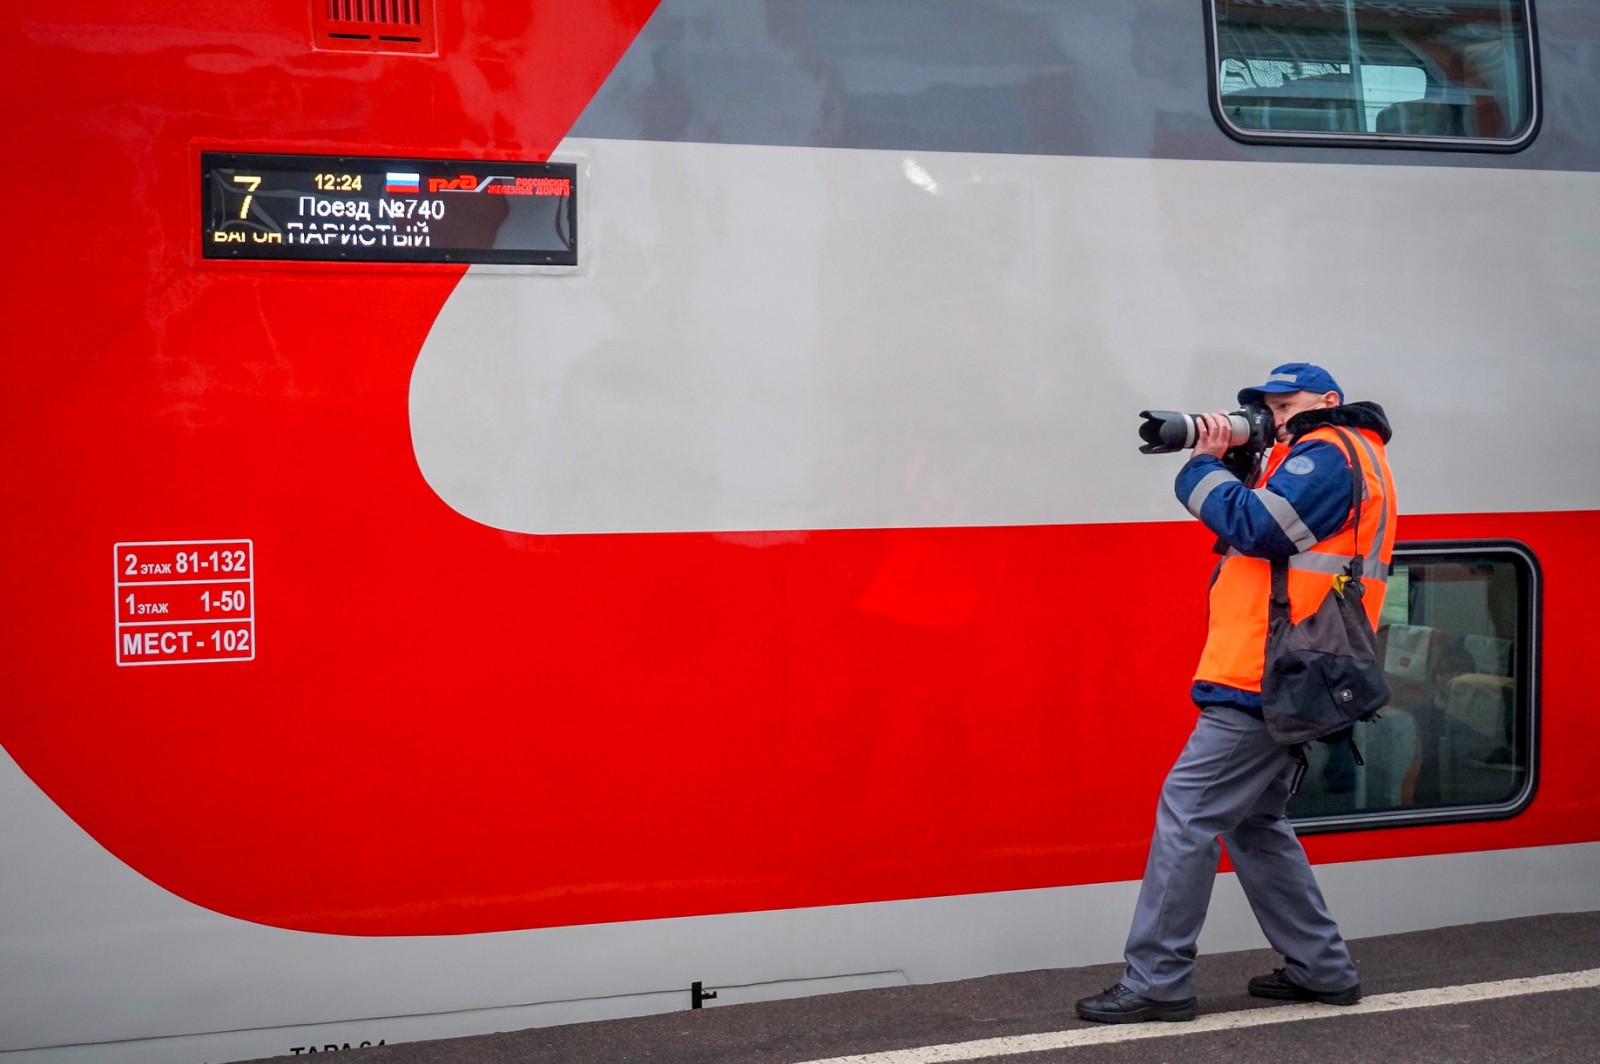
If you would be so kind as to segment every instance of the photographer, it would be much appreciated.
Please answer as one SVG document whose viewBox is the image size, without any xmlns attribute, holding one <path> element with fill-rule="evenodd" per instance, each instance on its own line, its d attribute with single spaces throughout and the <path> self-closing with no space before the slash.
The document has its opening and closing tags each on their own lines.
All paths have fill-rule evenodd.
<svg viewBox="0 0 1600 1064">
<path fill-rule="evenodd" d="M 1274 369 L 1265 384 L 1239 392 L 1240 403 L 1264 402 L 1271 412 L 1277 440 L 1261 465 L 1224 460 L 1234 435 L 1223 412 L 1198 417 L 1193 456 L 1177 475 L 1177 496 L 1219 539 L 1220 562 L 1210 590 L 1208 635 L 1190 694 L 1200 711 L 1193 732 L 1163 785 L 1148 860 L 1126 948 L 1127 969 L 1120 983 L 1076 1004 L 1079 1017 L 1100 1022 L 1184 1021 L 1197 1014 L 1192 982 L 1198 936 L 1206 914 L 1223 843 L 1266 939 L 1286 959 L 1284 967 L 1249 981 L 1248 992 L 1258 997 L 1349 1005 L 1361 999 L 1358 974 L 1285 812 L 1298 764 L 1288 748 L 1271 738 L 1262 719 L 1261 688 L 1267 641 L 1271 559 L 1288 559 L 1290 614 L 1295 622 L 1314 611 L 1354 555 L 1367 557 L 1365 606 L 1374 623 L 1381 608 L 1394 534 L 1394 489 L 1383 448 L 1392 435 L 1381 407 L 1372 403 L 1345 404 L 1342 391 L 1325 369 L 1294 362 Z M 1348 428 L 1365 486 L 1359 545 L 1352 524 L 1352 465 L 1334 427 Z M 1232 470 L 1251 472 L 1246 483 Z"/>
</svg>

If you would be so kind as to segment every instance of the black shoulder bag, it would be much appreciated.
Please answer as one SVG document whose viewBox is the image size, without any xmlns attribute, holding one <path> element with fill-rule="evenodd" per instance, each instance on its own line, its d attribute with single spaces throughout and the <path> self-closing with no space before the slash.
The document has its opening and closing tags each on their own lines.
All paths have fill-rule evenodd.
<svg viewBox="0 0 1600 1064">
<path fill-rule="evenodd" d="M 1297 624 L 1290 623 L 1287 559 L 1272 560 L 1268 635 L 1262 687 L 1263 718 L 1272 737 L 1281 744 L 1293 746 L 1333 734 L 1359 721 L 1372 719 L 1392 696 L 1376 652 L 1376 637 L 1363 606 L 1363 562 L 1359 526 L 1365 480 L 1347 432 L 1335 428 L 1350 461 L 1356 553 L 1315 612 Z"/>
</svg>

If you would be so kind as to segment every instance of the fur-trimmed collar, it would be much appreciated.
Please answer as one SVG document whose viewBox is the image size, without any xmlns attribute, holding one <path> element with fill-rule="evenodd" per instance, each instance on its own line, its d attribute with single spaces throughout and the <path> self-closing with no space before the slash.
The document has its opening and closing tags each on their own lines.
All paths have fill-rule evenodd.
<svg viewBox="0 0 1600 1064">
<path fill-rule="evenodd" d="M 1392 432 L 1384 410 L 1378 403 L 1362 401 L 1328 408 L 1317 408 L 1301 412 L 1290 419 L 1286 426 L 1293 441 L 1313 429 L 1325 425 L 1372 430 L 1386 444 L 1391 440 Z"/>
</svg>

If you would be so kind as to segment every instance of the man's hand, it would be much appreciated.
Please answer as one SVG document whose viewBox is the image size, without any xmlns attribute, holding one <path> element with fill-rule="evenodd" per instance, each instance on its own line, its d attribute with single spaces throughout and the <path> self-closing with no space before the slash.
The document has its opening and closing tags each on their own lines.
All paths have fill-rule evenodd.
<svg viewBox="0 0 1600 1064">
<path fill-rule="evenodd" d="M 1220 459 L 1226 451 L 1233 446 L 1232 436 L 1233 430 L 1226 412 L 1216 412 L 1196 416 L 1197 437 L 1194 451 L 1196 455 L 1209 455 Z"/>
</svg>

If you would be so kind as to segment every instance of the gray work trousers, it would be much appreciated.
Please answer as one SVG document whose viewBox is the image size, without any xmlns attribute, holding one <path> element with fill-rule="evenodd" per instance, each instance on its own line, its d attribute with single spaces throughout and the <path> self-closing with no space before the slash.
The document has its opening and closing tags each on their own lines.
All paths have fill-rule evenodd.
<svg viewBox="0 0 1600 1064">
<path fill-rule="evenodd" d="M 1286 958 L 1286 973 L 1293 982 L 1318 991 L 1339 991 L 1357 984 L 1358 974 L 1313 875 L 1307 857 L 1285 814 L 1295 763 L 1287 749 L 1274 741 L 1261 721 L 1230 707 L 1204 707 L 1188 742 L 1169 773 L 1161 793 L 1154 835 L 1126 948 L 1127 970 L 1121 982 L 1135 992 L 1153 1000 L 1172 1001 L 1192 998 L 1196 945 L 1208 908 L 1220 855 L 1220 843 L 1225 845 L 1245 895 L 1269 944 Z"/>
</svg>

